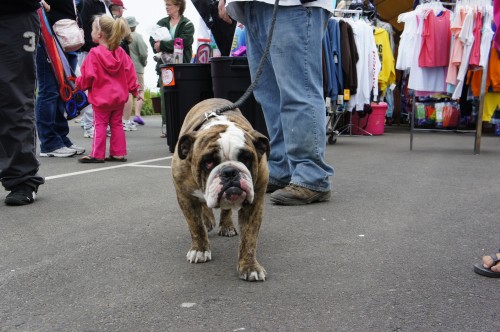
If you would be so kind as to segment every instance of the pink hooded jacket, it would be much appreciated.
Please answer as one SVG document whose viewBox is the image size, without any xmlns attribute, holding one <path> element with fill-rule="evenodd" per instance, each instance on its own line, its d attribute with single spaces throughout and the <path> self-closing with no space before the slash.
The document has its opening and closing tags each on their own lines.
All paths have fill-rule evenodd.
<svg viewBox="0 0 500 332">
<path fill-rule="evenodd" d="M 108 50 L 105 46 L 100 45 L 92 48 L 81 66 L 81 74 L 76 80 L 76 84 L 77 88 L 84 91 L 88 89 L 88 97 L 89 103 L 99 109 L 112 110 L 123 107 L 128 99 L 129 91 L 133 96 L 137 96 L 139 87 L 135 70 L 133 63 L 129 55 L 120 47 L 113 51 Z"/>
</svg>

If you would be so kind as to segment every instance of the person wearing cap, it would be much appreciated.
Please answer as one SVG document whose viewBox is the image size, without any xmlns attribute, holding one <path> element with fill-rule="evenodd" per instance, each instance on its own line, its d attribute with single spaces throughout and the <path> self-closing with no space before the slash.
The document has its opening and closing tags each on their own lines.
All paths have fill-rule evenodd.
<svg viewBox="0 0 500 332">
<path fill-rule="evenodd" d="M 126 9 L 122 0 L 111 0 L 110 2 L 109 9 L 114 18 L 122 17 L 124 9 Z"/>
<path fill-rule="evenodd" d="M 135 31 L 136 27 L 139 23 L 134 16 L 128 16 L 126 20 L 131 30 L 132 41 L 129 45 L 130 55 L 134 64 L 135 70 L 137 75 L 138 83 L 140 86 L 139 92 L 144 92 L 144 69 L 147 64 L 148 49 L 146 44 L 143 38 L 140 34 Z M 143 100 L 135 100 L 135 116 L 133 120 L 140 125 L 144 125 L 144 121 L 141 117 L 141 112 L 143 104 Z"/>
</svg>

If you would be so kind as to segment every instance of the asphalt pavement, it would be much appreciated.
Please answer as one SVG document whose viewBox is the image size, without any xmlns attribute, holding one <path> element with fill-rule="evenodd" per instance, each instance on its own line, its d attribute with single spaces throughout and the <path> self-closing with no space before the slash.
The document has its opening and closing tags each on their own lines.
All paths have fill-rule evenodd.
<svg viewBox="0 0 500 332">
<path fill-rule="evenodd" d="M 339 137 L 336 144 L 327 146 L 327 159 L 335 168 L 331 202 L 299 207 L 274 206 L 267 197 L 258 248 L 258 260 L 269 272 L 266 282 L 246 282 L 239 279 L 236 270 L 238 238 L 219 237 L 215 232 L 210 233 L 213 261 L 201 264 L 189 264 L 185 258 L 191 242 L 188 229 L 176 200 L 170 169 L 171 156 L 165 139 L 160 138 L 161 128 L 159 116 L 149 116 L 139 130 L 126 133 L 129 153 L 127 163 L 79 164 L 76 158 L 40 158 L 40 173 L 47 178 L 34 204 L 22 207 L 10 207 L 3 204 L 6 192 L 0 193 L 0 331 L 500 331 L 500 280 L 475 275 L 472 268 L 482 255 L 495 252 L 500 246 L 500 137 L 484 136 L 480 155 L 473 155 L 474 138 L 472 134 L 420 132 L 415 134 L 412 152 L 408 128 L 392 126 L 381 136 Z M 90 150 L 91 140 L 85 139 L 79 125 L 71 121 L 71 139 Z"/>
</svg>

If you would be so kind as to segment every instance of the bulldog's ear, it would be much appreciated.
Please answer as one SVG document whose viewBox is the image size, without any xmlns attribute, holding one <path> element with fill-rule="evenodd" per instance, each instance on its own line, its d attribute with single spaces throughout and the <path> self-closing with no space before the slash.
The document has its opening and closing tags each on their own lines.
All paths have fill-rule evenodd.
<svg viewBox="0 0 500 332">
<path fill-rule="evenodd" d="M 269 158 L 270 150 L 270 146 L 268 138 L 266 136 L 255 130 L 253 130 L 252 135 L 253 139 L 253 143 L 256 149 L 259 159 L 265 154 L 267 158 L 268 156 Z"/>
<path fill-rule="evenodd" d="M 185 134 L 179 138 L 177 145 L 177 153 L 180 159 L 183 160 L 187 158 L 190 153 L 193 146 L 194 140 L 195 142 L 194 134 Z"/>
</svg>

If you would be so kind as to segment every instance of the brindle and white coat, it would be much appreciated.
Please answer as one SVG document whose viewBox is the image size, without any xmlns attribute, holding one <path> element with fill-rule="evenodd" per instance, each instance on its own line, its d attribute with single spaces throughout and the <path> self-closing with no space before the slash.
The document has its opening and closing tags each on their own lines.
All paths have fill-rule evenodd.
<svg viewBox="0 0 500 332">
<path fill-rule="evenodd" d="M 191 247 L 187 254 L 187 260 L 193 264 L 211 261 L 211 250 L 207 232 L 215 228 L 215 219 L 212 209 L 220 208 L 219 236 L 234 236 L 239 234 L 231 219 L 232 210 L 237 210 L 240 240 L 237 269 L 241 279 L 252 281 L 266 279 L 266 270 L 256 261 L 256 247 L 263 214 L 264 198 L 268 180 L 267 157 L 269 153 L 269 141 L 265 136 L 254 130 L 238 109 L 216 115 L 214 111 L 231 103 L 223 99 L 209 99 L 196 104 L 187 114 L 180 132 L 172 163 L 172 171 L 178 202 L 186 219 L 192 239 Z"/>
</svg>

